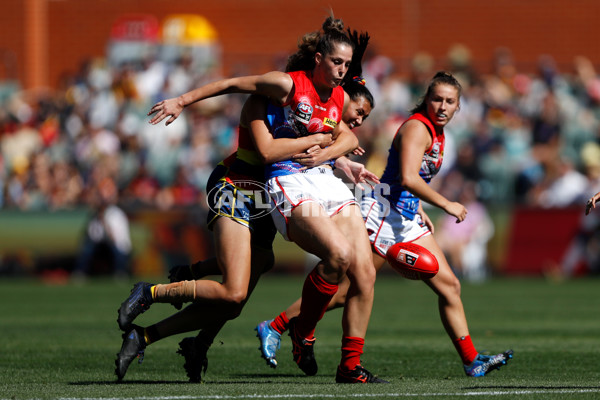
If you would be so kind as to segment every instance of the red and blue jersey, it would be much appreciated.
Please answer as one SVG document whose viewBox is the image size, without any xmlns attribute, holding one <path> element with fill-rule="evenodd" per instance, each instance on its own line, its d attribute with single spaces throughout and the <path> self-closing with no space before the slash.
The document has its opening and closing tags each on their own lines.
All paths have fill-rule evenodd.
<svg viewBox="0 0 600 400">
<path fill-rule="evenodd" d="M 270 131 L 275 138 L 295 138 L 317 133 L 331 133 L 341 120 L 344 106 L 344 90 L 339 86 L 333 89 L 331 95 L 326 101 L 322 101 L 311 80 L 309 71 L 295 71 L 288 73 L 294 81 L 292 98 L 282 106 L 269 105 L 267 109 L 267 117 L 270 124 Z M 296 173 L 300 172 L 304 166 L 291 160 L 286 160 L 266 166 L 266 178 Z"/>
<path fill-rule="evenodd" d="M 393 141 L 388 156 L 387 164 L 380 182 L 389 185 L 390 189 L 390 193 L 383 196 L 404 216 L 412 220 L 414 218 L 419 206 L 419 198 L 415 196 L 400 184 L 400 159 L 398 149 L 395 148 Z M 419 174 L 424 181 L 429 184 L 431 180 L 439 171 L 442 165 L 445 142 L 444 132 L 437 134 L 434 126 L 430 120 L 424 115 L 420 113 L 415 113 L 401 125 L 400 130 L 405 123 L 411 120 L 417 120 L 425 124 L 432 138 L 432 144 L 423 155 Z"/>
</svg>

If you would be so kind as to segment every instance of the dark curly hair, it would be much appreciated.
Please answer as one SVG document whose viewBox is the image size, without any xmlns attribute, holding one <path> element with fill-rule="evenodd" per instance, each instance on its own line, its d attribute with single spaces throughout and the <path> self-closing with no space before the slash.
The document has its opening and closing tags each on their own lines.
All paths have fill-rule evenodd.
<svg viewBox="0 0 600 400">
<path fill-rule="evenodd" d="M 317 52 L 326 55 L 332 53 L 336 44 L 342 43 L 350 46 L 354 49 L 354 44 L 344 30 L 344 22 L 340 19 L 335 19 L 331 14 L 324 22 L 320 31 L 311 32 L 306 34 L 299 40 L 298 47 L 298 51 L 289 57 L 285 70 L 287 72 L 306 70 L 311 70 L 315 68 L 315 61 L 314 57 Z"/>
</svg>

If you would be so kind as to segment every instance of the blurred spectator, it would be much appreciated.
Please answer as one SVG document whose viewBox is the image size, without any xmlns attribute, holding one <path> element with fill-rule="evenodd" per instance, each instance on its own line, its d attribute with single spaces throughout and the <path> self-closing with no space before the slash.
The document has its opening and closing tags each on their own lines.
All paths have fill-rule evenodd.
<svg viewBox="0 0 600 400">
<path fill-rule="evenodd" d="M 449 263 L 458 277 L 469 281 L 478 282 L 484 280 L 488 276 L 487 255 L 487 245 L 494 232 L 494 226 L 485 206 L 477 200 L 477 184 L 473 181 L 463 181 L 458 172 L 454 172 L 454 174 L 445 178 L 448 185 L 453 187 L 459 195 L 448 199 L 454 198 L 468 209 L 468 217 L 458 225 L 455 217 L 445 214 L 441 217 L 435 232 L 436 239 L 448 259 Z"/>
<path fill-rule="evenodd" d="M 117 195 L 117 188 L 112 180 L 106 179 L 89 198 L 95 206 L 91 217 L 86 226 L 85 232 L 73 274 L 73 279 L 80 280 L 92 274 L 111 273 L 117 278 L 127 278 L 131 272 L 129 264 L 132 247 L 128 218 L 121 208 L 116 205 Z"/>
<path fill-rule="evenodd" d="M 169 209 L 203 206 L 202 197 L 206 181 L 215 164 L 230 154 L 237 139 L 238 118 L 245 95 L 219 96 L 196 105 L 169 126 L 153 126 L 147 123 L 148 106 L 163 98 L 171 97 L 219 77 L 218 69 L 195 69 L 186 54 L 169 64 L 150 54 L 142 62 L 113 66 L 101 59 L 84 60 L 76 73 L 62 77 L 58 90 L 34 97 L 15 85 L 3 85 L 0 100 L 0 208 L 20 210 L 56 210 L 83 207 L 97 209 L 94 197 L 99 185 L 108 179 L 116 185 L 121 206 Z M 477 182 L 479 202 L 487 206 L 509 207 L 515 203 L 535 207 L 566 207 L 578 202 L 592 190 L 600 190 L 600 163 L 597 149 L 600 142 L 600 75 L 587 57 L 575 57 L 570 71 L 561 71 L 551 55 L 541 55 L 531 72 L 522 71 L 509 48 L 494 49 L 488 73 L 474 64 L 469 47 L 459 43 L 449 46 L 446 59 L 434 59 L 429 53 L 420 52 L 399 64 L 372 49 L 362 70 L 378 105 L 358 133 L 361 144 L 368 152 L 360 158 L 373 172 L 382 173 L 391 139 L 422 91 L 422 86 L 438 69 L 447 68 L 457 76 L 463 86 L 461 108 L 447 130 L 447 152 L 441 174 L 456 174 L 462 180 Z"/>
<path fill-rule="evenodd" d="M 549 164 L 549 168 L 544 179 L 539 183 L 533 191 L 533 195 L 531 199 L 531 204 L 544 208 L 562 208 L 585 202 L 586 195 L 586 191 L 588 183 L 586 177 L 575 169 L 572 161 L 563 157 Z"/>
<path fill-rule="evenodd" d="M 586 216 L 582 215 L 580 228 L 567 248 L 559 266 L 555 266 L 556 270 L 546 271 L 551 277 L 560 279 L 577 277 L 591 273 L 596 274 L 600 273 L 600 214 L 593 212 Z"/>
</svg>

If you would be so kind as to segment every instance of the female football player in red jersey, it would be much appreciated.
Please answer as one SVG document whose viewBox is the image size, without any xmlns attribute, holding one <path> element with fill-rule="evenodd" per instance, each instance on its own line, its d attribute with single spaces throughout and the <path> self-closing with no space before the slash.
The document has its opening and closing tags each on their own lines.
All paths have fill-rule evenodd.
<svg viewBox="0 0 600 400">
<path fill-rule="evenodd" d="M 303 371 L 310 375 L 317 373 L 312 349 L 314 341 L 312 333 L 337 288 L 337 283 L 347 274 L 352 277 L 344 315 L 342 357 L 336 380 L 343 382 L 382 382 L 359 365 L 372 304 L 375 272 L 368 248 L 368 241 L 360 213 L 351 193 L 344 185 L 347 193 L 341 194 L 343 188 L 338 185 L 338 191 L 327 193 L 339 203 L 336 209 L 325 210 L 315 199 L 288 203 L 281 210 L 285 223 L 284 228 L 300 246 L 323 259 L 305 281 L 303 293 L 304 300 L 295 331 L 295 347 L 294 358 Z M 150 122 L 156 124 L 167 118 L 166 124 L 171 123 L 181 112 L 183 107 L 206 98 L 233 92 L 263 94 L 273 103 L 291 108 L 290 116 L 277 120 L 284 137 L 290 137 L 290 131 L 298 136 L 316 133 L 332 133 L 336 143 L 319 152 L 327 155 L 324 160 L 333 159 L 356 148 L 358 143 L 341 118 L 348 97 L 339 86 L 352 60 L 352 42 L 343 30 L 343 23 L 330 17 L 324 22 L 322 34 L 306 35 L 298 53 L 291 57 L 286 73 L 271 72 L 264 75 L 227 79 L 203 86 L 179 97 L 158 103 L 149 112 L 155 115 Z M 204 324 L 219 320 L 225 315 L 234 318 L 247 298 L 250 279 L 250 240 L 244 240 L 242 246 L 217 247 L 218 261 L 223 273 L 223 284 L 212 281 L 186 281 L 163 285 L 154 285 L 142 282 L 135 285 L 129 297 L 120 305 L 118 321 L 120 328 L 125 331 L 123 345 L 116 361 L 118 378 L 122 379 L 130 362 L 148 344 L 163 337 L 200 328 Z M 189 307 L 164 321 L 143 330 L 132 325 L 133 320 L 154 302 L 187 302 L 205 303 L 217 301 L 222 307 L 204 307 L 192 311 L 197 325 L 190 324 L 188 316 L 191 311 Z M 227 210 L 233 218 L 216 218 L 213 229 L 218 244 L 230 241 L 243 231 L 236 226 L 241 224 L 235 209 Z M 323 174 L 332 177 L 327 166 L 306 169 L 289 160 L 285 165 L 279 165 L 276 169 L 287 175 L 305 176 Z M 290 195 L 291 183 L 280 183 L 281 176 L 272 178 L 278 183 L 269 185 Z M 331 154 L 334 147 L 346 149 L 338 154 Z M 229 312 L 223 310 L 223 303 L 231 305 Z M 249 230 L 245 228 L 243 235 L 250 236 Z M 198 311 L 202 311 L 202 318 L 198 319 Z M 229 188 L 230 193 L 239 188 Z M 224 182 L 230 185 L 236 182 Z"/>
<path fill-rule="evenodd" d="M 434 77 L 420 103 L 412 110 L 410 118 L 402 124 L 394 138 L 389 153 L 387 165 L 380 182 L 390 188 L 387 194 L 372 192 L 364 196 L 361 202 L 361 208 L 371 243 L 375 267 L 378 271 L 383 266 L 388 248 L 397 242 L 411 242 L 422 246 L 434 254 L 439 264 L 439 271 L 436 276 L 424 282 L 438 295 L 439 312 L 444 326 L 462 360 L 467 376 L 480 377 L 505 364 L 512 356 L 512 350 L 492 356 L 479 354 L 472 343 L 460 294 L 460 282 L 453 272 L 432 234 L 434 230 L 433 224 L 424 212 L 420 199 L 440 208 L 460 222 L 466 218 L 467 210 L 462 204 L 450 201 L 430 187 L 428 183 L 438 172 L 442 163 L 445 140 L 444 128 L 452 119 L 460 104 L 461 85 L 450 73 L 439 72 Z M 281 334 L 287 329 L 290 319 L 298 314 L 303 299 L 300 299 L 273 320 L 261 322 L 257 327 L 257 335 L 260 339 L 262 355 L 270 366 L 276 366 L 275 354 L 279 347 Z M 348 283 L 343 283 L 330 304 L 329 309 L 343 306 Z"/>
</svg>

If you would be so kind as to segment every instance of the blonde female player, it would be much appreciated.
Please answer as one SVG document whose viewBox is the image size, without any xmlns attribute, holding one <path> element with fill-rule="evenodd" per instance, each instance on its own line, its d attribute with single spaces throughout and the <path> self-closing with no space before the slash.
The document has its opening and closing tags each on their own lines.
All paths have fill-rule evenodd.
<svg viewBox="0 0 600 400">
<path fill-rule="evenodd" d="M 461 85 L 450 73 L 440 72 L 434 76 L 422 100 L 412 111 L 412 116 L 399 128 L 390 148 L 388 160 L 381 182 L 390 188 L 389 194 L 370 193 L 361 200 L 361 208 L 371 243 L 375 267 L 378 271 L 383 266 L 387 249 L 396 242 L 413 242 L 426 248 L 437 257 L 440 269 L 435 277 L 425 282 L 438 296 L 439 312 L 445 329 L 461 358 L 465 373 L 472 377 L 481 377 L 505 364 L 512 356 L 512 350 L 492 356 L 484 355 L 477 352 L 470 337 L 466 318 L 460 295 L 460 282 L 453 272 L 433 236 L 433 224 L 423 211 L 420 199 L 440 208 L 460 222 L 466 218 L 468 212 L 462 204 L 450 201 L 430 187 L 428 183 L 438 172 L 442 163 L 445 139 L 443 129 L 451 120 L 460 105 Z M 299 313 L 301 298 L 273 320 L 261 322 L 257 327 L 257 335 L 261 343 L 260 350 L 268 365 L 276 367 L 276 352 L 279 347 L 281 335 L 288 328 L 289 320 Z M 347 284 L 343 283 L 327 309 L 343 306 Z"/>
<path fill-rule="evenodd" d="M 337 288 L 337 283 L 347 274 L 352 277 L 344 319 L 344 340 L 354 340 L 350 351 L 343 352 L 340 367 L 347 369 L 353 382 L 382 382 L 360 366 L 360 356 L 372 305 L 375 272 L 370 255 L 366 256 L 363 247 L 368 247 L 366 233 L 358 209 L 351 199 L 338 196 L 340 203 L 333 216 L 312 200 L 294 204 L 288 209 L 289 233 L 293 233 L 296 243 L 324 259 L 306 281 L 303 294 L 305 301 L 299 316 L 295 344 L 298 349 L 295 359 L 301 368 L 310 374 L 316 373 L 316 363 L 307 356 L 312 353 L 312 332 Z M 323 25 L 323 34 L 304 41 L 305 46 L 291 60 L 292 68 L 288 68 L 288 73 L 273 72 L 258 76 L 235 78 L 216 82 L 194 90 L 178 98 L 157 103 L 149 113 L 155 115 L 150 122 L 158 123 L 167 118 L 168 125 L 181 113 L 184 106 L 209 97 L 232 92 L 265 94 L 275 103 L 291 107 L 291 118 L 287 121 L 298 135 L 332 132 L 338 142 L 343 131 L 349 132 L 341 118 L 346 97 L 339 86 L 352 60 L 352 42 L 344 32 L 342 22 L 329 17 Z M 120 380 L 137 352 L 153 341 L 173 334 L 197 329 L 223 316 L 223 311 L 215 312 L 215 307 L 203 307 L 203 322 L 191 323 L 185 309 L 150 330 L 132 326 L 133 320 L 154 302 L 217 302 L 223 309 L 223 301 L 237 311 L 247 297 L 250 274 L 250 257 L 240 257 L 241 248 L 228 252 L 217 245 L 218 262 L 223 272 L 223 284 L 212 281 L 186 281 L 164 285 L 154 285 L 142 282 L 135 285 L 129 297 L 120 305 L 118 321 L 120 328 L 125 331 L 123 344 L 117 360 L 117 375 Z M 218 218 L 214 226 L 215 238 L 231 237 L 237 221 L 227 218 Z M 292 162 L 280 168 L 296 168 Z M 311 175 L 310 168 L 303 175 Z M 350 212 L 340 213 L 345 207 Z"/>
</svg>

